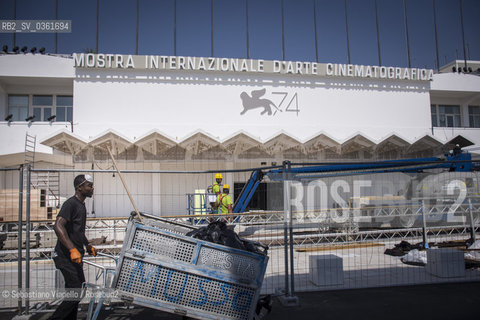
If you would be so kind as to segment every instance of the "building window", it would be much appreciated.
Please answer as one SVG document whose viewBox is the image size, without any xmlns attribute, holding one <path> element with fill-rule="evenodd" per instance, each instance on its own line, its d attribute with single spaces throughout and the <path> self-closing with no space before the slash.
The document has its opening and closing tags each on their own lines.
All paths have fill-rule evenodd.
<svg viewBox="0 0 480 320">
<path fill-rule="evenodd" d="M 8 98 L 8 113 L 13 115 L 12 121 L 24 121 L 28 117 L 29 97 L 28 95 L 9 95 Z"/>
<path fill-rule="evenodd" d="M 461 121 L 460 106 L 456 105 L 431 105 L 432 122 L 433 127 L 461 127 Z"/>
<path fill-rule="evenodd" d="M 53 103 L 53 96 L 49 95 L 34 95 L 32 100 L 32 104 L 33 114 L 35 116 L 34 120 L 37 121 L 48 121 L 47 119 L 52 115 Z"/>
<path fill-rule="evenodd" d="M 469 106 L 468 111 L 469 109 L 469 124 L 471 128 L 480 128 L 480 106 Z"/>
<path fill-rule="evenodd" d="M 431 105 L 431 119 L 432 125 L 433 127 L 438 126 L 437 121 L 437 109 L 436 105 Z"/>
<path fill-rule="evenodd" d="M 57 96 L 56 99 L 56 121 L 67 121 L 71 122 L 73 119 L 73 97 L 71 96 Z"/>
<path fill-rule="evenodd" d="M 8 114 L 13 114 L 12 121 L 24 121 L 30 115 L 34 115 L 34 121 L 53 121 L 53 120 L 62 122 L 65 121 L 71 122 L 73 119 L 73 96 L 55 95 L 8 95 Z M 52 116 L 56 116 L 53 119 Z"/>
</svg>

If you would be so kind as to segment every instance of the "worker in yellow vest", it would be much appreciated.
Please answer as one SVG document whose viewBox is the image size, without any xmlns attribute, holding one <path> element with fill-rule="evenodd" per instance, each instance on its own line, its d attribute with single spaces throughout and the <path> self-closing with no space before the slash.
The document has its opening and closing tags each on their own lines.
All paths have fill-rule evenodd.
<svg viewBox="0 0 480 320">
<path fill-rule="evenodd" d="M 213 208 L 214 213 L 217 213 L 216 206 L 217 199 L 221 192 L 221 185 L 223 178 L 222 174 L 218 173 L 215 176 L 215 181 L 212 186 L 208 187 L 207 191 L 213 193 L 208 196 L 211 208 Z"/>
<path fill-rule="evenodd" d="M 223 193 L 217 197 L 217 201 L 216 206 L 217 204 L 219 214 L 226 214 L 233 213 L 233 203 L 229 193 L 230 186 L 226 183 L 223 187 Z"/>
<path fill-rule="evenodd" d="M 218 173 L 215 176 L 215 181 L 212 186 L 212 192 L 216 194 L 218 196 L 220 193 L 220 189 L 223 178 L 222 174 Z"/>
</svg>

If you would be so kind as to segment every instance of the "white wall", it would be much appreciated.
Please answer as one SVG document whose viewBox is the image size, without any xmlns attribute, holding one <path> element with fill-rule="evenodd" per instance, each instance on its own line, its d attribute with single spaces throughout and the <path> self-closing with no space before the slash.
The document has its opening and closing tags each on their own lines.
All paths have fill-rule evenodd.
<svg viewBox="0 0 480 320">
<path fill-rule="evenodd" d="M 24 121 L 16 121 L 8 123 L 4 121 L 4 117 L 0 118 L 0 155 L 15 153 L 24 152 L 25 148 L 25 137 L 27 132 L 37 137 L 36 152 L 52 153 L 52 149 L 39 143 L 43 139 L 61 130 L 71 130 L 70 123 L 66 122 L 33 122 L 29 123 Z M 6 93 L 2 95 L 0 90 L 0 100 L 4 99 L 5 106 L 4 113 L 7 114 L 7 94 L 25 94 L 30 95 L 34 94 L 59 95 L 72 95 L 73 91 L 71 86 L 68 85 L 69 80 L 61 81 L 49 79 L 36 80 L 30 79 L 25 79 L 25 85 L 14 84 L 4 85 Z"/>
<path fill-rule="evenodd" d="M 480 144 L 480 130 L 477 128 L 460 128 L 434 127 L 433 130 L 433 136 L 440 140 L 444 141 L 448 141 L 459 135 L 461 135 L 472 142 L 476 145 Z"/>
<path fill-rule="evenodd" d="M 49 135 L 62 129 L 66 129 L 65 123 L 59 123 L 49 124 L 47 121 L 42 123 L 38 122 L 28 123 L 23 121 L 8 123 L 3 121 L 8 112 L 7 99 L 8 94 L 72 94 L 73 90 L 72 86 L 74 74 L 73 59 L 65 57 L 61 57 L 37 54 L 9 54 L 0 56 L 0 155 L 23 152 L 25 148 L 25 136 L 26 132 L 37 137 L 37 142 Z M 51 153 L 51 148 L 41 145 L 38 142 L 36 151 L 40 152 Z"/>
<path fill-rule="evenodd" d="M 25 140 L 27 131 L 31 135 L 36 137 L 36 152 L 41 152 L 51 154 L 53 149 L 39 143 L 45 138 L 58 132 L 61 130 L 70 130 L 70 123 L 63 123 L 36 122 L 29 124 L 23 121 L 21 122 L 13 122 L 9 125 L 5 122 L 0 122 L 0 155 L 23 153 L 25 150 Z"/>
<path fill-rule="evenodd" d="M 480 144 L 480 130 L 477 128 L 469 128 L 469 119 L 468 106 L 472 105 L 476 106 L 480 105 L 480 77 L 468 74 L 449 73 L 435 74 L 431 86 L 432 93 L 431 104 L 458 105 L 461 107 L 462 119 L 462 127 L 449 128 L 443 127 L 437 127 L 433 128 L 433 135 L 440 140 L 447 141 L 459 135 L 463 136 L 476 144 Z"/>
<path fill-rule="evenodd" d="M 155 128 L 179 142 L 200 129 L 222 142 L 241 130 L 264 142 L 280 132 L 284 132 L 303 142 L 320 133 L 324 133 L 341 143 L 359 132 L 378 143 L 393 133 L 412 143 L 426 134 L 432 134 L 430 119 L 430 90 L 443 99 L 450 97 L 458 103 L 457 93 L 480 93 L 480 77 L 453 73 L 435 75 L 432 82 L 418 81 L 360 79 L 251 73 L 232 73 L 100 69 L 75 69 L 71 58 L 57 57 L 45 55 L 0 55 L 0 111 L 6 108 L 6 95 L 11 93 L 26 94 L 74 94 L 74 133 L 87 141 L 112 128 L 133 142 Z M 39 142 L 61 129 L 71 130 L 69 124 L 52 124 L 35 122 L 30 125 L 21 122 L 9 124 L 0 121 L 0 154 L 23 152 L 25 135 L 27 131 L 37 135 Z M 241 93 L 252 95 L 252 91 L 265 88 L 266 92 L 260 99 L 270 100 L 283 111 L 272 115 L 260 115 L 261 109 L 253 109 L 240 116 L 243 109 Z M 440 141 L 446 141 L 460 132 L 480 143 L 477 131 L 464 129 L 436 129 L 432 132 Z M 285 111 L 289 102 L 292 110 L 298 101 L 299 113 Z M 49 148 L 39 146 L 39 152 L 52 152 Z"/>
<path fill-rule="evenodd" d="M 7 93 L 5 90 L 5 86 L 0 83 L 0 120 L 3 120 L 4 118 L 7 114 Z"/>
<path fill-rule="evenodd" d="M 431 89 L 434 91 L 448 91 L 471 92 L 480 92 L 480 77 L 475 75 L 452 73 L 443 73 L 434 75 L 434 79 L 432 82 Z"/>
<path fill-rule="evenodd" d="M 64 78 L 73 78 L 75 70 L 74 67 L 73 59 L 69 57 L 63 57 L 28 53 L 30 54 L 16 54 L 0 55 L 0 76 L 15 77 L 29 77 Z"/>
<path fill-rule="evenodd" d="M 341 142 L 360 132 L 374 140 L 380 141 L 393 133 L 412 141 L 430 133 L 430 119 L 429 82 L 422 82 L 328 79 L 315 77 L 239 75 L 191 74 L 187 77 L 181 74 L 170 73 L 140 81 L 141 74 L 126 71 L 122 74 L 115 74 L 111 71 L 95 71 L 88 80 L 83 73 L 74 82 L 75 132 L 86 139 L 92 138 L 111 128 L 133 140 L 153 129 L 158 129 L 171 137 L 181 140 L 196 130 L 203 130 L 222 141 L 242 129 L 264 142 L 282 130 L 303 142 L 322 131 Z M 241 115 L 243 109 L 241 95 L 243 91 L 250 95 L 252 90 L 267 89 L 262 99 L 269 99 L 283 110 L 271 115 L 259 115 L 263 109 L 253 109 Z M 286 111 L 288 103 L 292 101 L 291 109 L 295 109 L 295 95 L 298 102 L 299 113 Z"/>
</svg>

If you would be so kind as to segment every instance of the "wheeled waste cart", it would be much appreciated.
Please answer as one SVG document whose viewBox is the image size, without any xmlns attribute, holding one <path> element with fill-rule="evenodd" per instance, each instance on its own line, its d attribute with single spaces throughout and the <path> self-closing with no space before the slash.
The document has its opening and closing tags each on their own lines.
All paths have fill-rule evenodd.
<svg viewBox="0 0 480 320">
<path fill-rule="evenodd" d="M 266 249 L 262 252 L 252 252 L 236 249 L 186 236 L 187 231 L 192 231 L 188 227 L 170 223 L 163 219 L 144 216 L 141 224 L 137 219 L 131 218 L 128 223 L 123 247 L 119 256 L 112 287 L 117 290 L 120 298 L 133 304 L 200 319 L 253 319 L 256 305 L 260 292 L 268 260 Z"/>
</svg>

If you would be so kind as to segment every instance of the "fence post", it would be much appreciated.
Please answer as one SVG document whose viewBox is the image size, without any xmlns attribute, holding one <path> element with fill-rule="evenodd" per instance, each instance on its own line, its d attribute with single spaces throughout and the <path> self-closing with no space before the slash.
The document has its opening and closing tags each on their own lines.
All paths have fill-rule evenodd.
<svg viewBox="0 0 480 320">
<path fill-rule="evenodd" d="M 291 162 L 287 160 L 287 174 L 289 182 L 288 185 L 289 192 L 288 190 L 289 197 L 288 201 L 289 221 L 289 236 L 290 258 L 290 287 L 289 296 L 292 297 L 294 296 L 295 287 L 294 284 L 294 278 L 295 274 L 294 269 L 294 254 L 293 243 L 294 245 L 293 238 L 293 213 L 291 207 L 291 201 L 290 203 L 291 197 Z"/>
<path fill-rule="evenodd" d="M 26 248 L 26 254 L 25 258 L 26 262 L 25 267 L 26 265 L 25 272 L 25 289 L 26 293 L 25 304 L 25 312 L 28 316 L 29 312 L 30 302 L 29 296 L 30 286 L 30 232 L 31 228 L 30 223 L 30 203 L 31 193 L 30 195 L 31 187 L 31 167 L 29 163 L 26 166 L 27 173 L 26 190 Z"/>
<path fill-rule="evenodd" d="M 288 219 L 288 210 L 290 210 L 289 205 L 290 201 L 289 197 L 289 193 L 287 181 L 286 162 L 285 160 L 282 165 L 282 181 L 283 185 L 284 207 L 284 250 L 285 272 L 285 292 L 288 293 L 290 292 L 289 285 L 289 273 L 288 258 L 289 260 L 288 251 Z"/>
<path fill-rule="evenodd" d="M 423 241 L 423 245 L 425 249 L 428 249 L 429 247 L 427 237 L 426 221 L 425 212 L 425 202 L 426 201 L 422 200 L 422 205 L 421 209 L 422 215 L 422 223 Z"/>
<path fill-rule="evenodd" d="M 476 240 L 476 238 L 475 225 L 473 215 L 473 208 L 472 203 L 470 198 L 468 199 L 469 203 L 469 214 L 470 218 L 471 236 L 472 242 L 473 244 Z"/>
<path fill-rule="evenodd" d="M 115 247 L 117 244 L 116 238 L 117 234 L 116 229 L 117 220 L 115 218 L 113 221 L 113 243 Z"/>
<path fill-rule="evenodd" d="M 289 171 L 290 165 L 288 161 L 283 162 L 282 180 L 283 184 L 284 206 L 284 236 L 285 282 L 285 295 L 279 297 L 281 304 L 288 307 L 298 306 L 299 302 L 298 297 L 294 296 L 293 292 L 294 290 L 294 279 L 293 243 L 293 234 L 291 204 L 291 181 L 289 180 L 290 174 L 287 170 Z M 290 275 L 289 272 L 289 259 L 290 261 Z"/>
<path fill-rule="evenodd" d="M 19 170 L 19 196 L 18 219 L 18 237 L 17 235 L 18 243 L 18 267 L 17 271 L 18 283 L 18 291 L 20 292 L 22 288 L 22 258 L 22 249 L 23 245 L 22 242 L 22 238 L 23 226 L 22 228 L 23 214 L 23 175 L 24 169 L 22 164 Z M 18 300 L 18 314 L 21 315 L 22 313 L 22 303 L 23 303 L 21 295 L 19 295 Z"/>
</svg>

